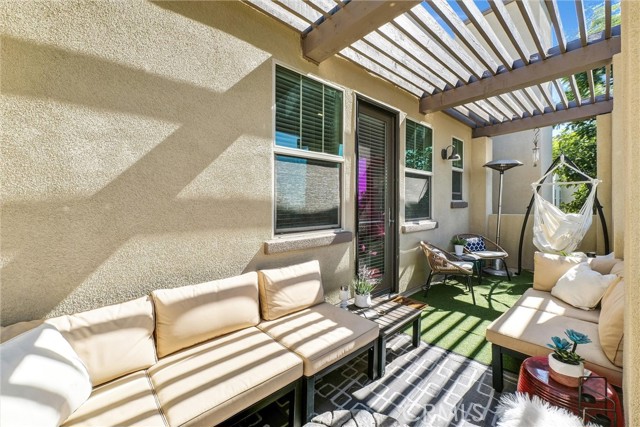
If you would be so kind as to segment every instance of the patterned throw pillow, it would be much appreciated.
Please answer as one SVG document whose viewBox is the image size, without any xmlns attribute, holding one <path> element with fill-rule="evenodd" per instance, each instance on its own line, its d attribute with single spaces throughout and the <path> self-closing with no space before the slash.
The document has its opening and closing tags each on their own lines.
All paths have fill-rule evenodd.
<svg viewBox="0 0 640 427">
<path fill-rule="evenodd" d="M 477 237 L 471 237 L 473 238 L 468 238 L 465 246 L 469 251 L 474 252 L 482 251 L 486 251 L 486 245 L 485 247 L 484 239 Z"/>
</svg>

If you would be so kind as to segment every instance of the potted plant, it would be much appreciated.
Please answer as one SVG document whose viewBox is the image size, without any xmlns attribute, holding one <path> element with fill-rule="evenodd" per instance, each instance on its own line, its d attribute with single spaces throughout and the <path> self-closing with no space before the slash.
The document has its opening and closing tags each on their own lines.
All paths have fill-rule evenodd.
<svg viewBox="0 0 640 427">
<path fill-rule="evenodd" d="M 459 236 L 454 236 L 451 241 L 451 242 L 454 246 L 455 253 L 458 257 L 459 256 L 463 254 L 464 246 L 466 245 L 467 241 L 466 239 L 458 237 Z"/>
<path fill-rule="evenodd" d="M 549 374 L 552 379 L 561 384 L 571 387 L 578 387 L 579 383 L 579 378 L 584 375 L 584 359 L 576 353 L 577 344 L 586 344 L 591 342 L 587 335 L 583 334 L 571 329 L 568 329 L 564 332 L 571 342 L 566 339 L 555 336 L 551 338 L 553 343 L 546 345 L 554 350 L 548 357 L 549 369 Z"/>
<path fill-rule="evenodd" d="M 371 291 L 379 284 L 379 279 L 374 278 L 374 271 L 363 264 L 359 269 L 357 277 L 353 281 L 352 285 L 355 293 L 355 305 L 358 307 L 365 308 L 371 306 Z"/>
</svg>

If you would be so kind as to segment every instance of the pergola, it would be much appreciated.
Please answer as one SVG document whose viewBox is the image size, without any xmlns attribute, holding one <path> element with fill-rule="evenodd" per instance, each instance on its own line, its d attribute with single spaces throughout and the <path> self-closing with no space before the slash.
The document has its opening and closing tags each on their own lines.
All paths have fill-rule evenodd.
<svg viewBox="0 0 640 427">
<path fill-rule="evenodd" d="M 299 32 L 304 57 L 318 64 L 335 54 L 352 61 L 370 72 L 419 98 L 419 109 L 423 114 L 442 111 L 471 127 L 473 137 L 493 136 L 583 119 L 610 112 L 613 108 L 612 79 L 612 57 L 621 50 L 620 26 L 612 26 L 612 6 L 610 0 L 604 2 L 604 30 L 590 33 L 582 0 L 574 0 L 579 33 L 575 40 L 564 31 L 557 0 L 506 1 L 488 0 L 490 8 L 482 12 L 473 0 L 461 0 L 457 2 L 467 19 L 463 20 L 445 0 L 427 0 L 423 2 L 411 0 L 382 1 L 360 0 L 244 0 L 248 3 Z M 576 74 L 586 73 L 589 87 L 588 97 L 582 96 L 576 83 Z M 594 80 L 594 70 L 604 68 L 604 93 L 598 93 Z M 542 13 L 536 14 L 533 6 L 542 2 Z M 550 47 L 553 32 L 557 44 Z M 526 47 L 535 45 L 535 51 Z"/>
</svg>

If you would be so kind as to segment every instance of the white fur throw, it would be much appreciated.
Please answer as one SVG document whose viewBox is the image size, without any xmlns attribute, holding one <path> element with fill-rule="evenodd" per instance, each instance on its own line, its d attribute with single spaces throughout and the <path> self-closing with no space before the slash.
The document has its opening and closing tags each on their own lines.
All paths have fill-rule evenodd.
<svg viewBox="0 0 640 427">
<path fill-rule="evenodd" d="M 536 396 L 530 397 L 528 394 L 520 393 L 514 394 L 506 394 L 502 396 L 496 412 L 498 419 L 497 427 L 547 427 L 551 426 L 574 427 L 584 427 L 581 419 L 564 408 L 556 407 Z M 588 423 L 586 427 L 596 427 L 594 424 Z"/>
</svg>

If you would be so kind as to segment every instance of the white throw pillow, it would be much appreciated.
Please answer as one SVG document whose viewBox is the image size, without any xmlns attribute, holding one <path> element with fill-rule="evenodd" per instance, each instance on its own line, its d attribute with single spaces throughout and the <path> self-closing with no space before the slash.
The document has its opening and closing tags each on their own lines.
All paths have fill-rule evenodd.
<svg viewBox="0 0 640 427">
<path fill-rule="evenodd" d="M 575 307 L 586 310 L 591 310 L 595 308 L 609 286 L 619 280 L 618 276 L 613 274 L 603 275 L 591 269 L 587 262 L 574 266 L 561 276 L 551 291 L 552 295 Z"/>
<path fill-rule="evenodd" d="M 87 369 L 73 349 L 56 328 L 47 324 L 43 324 L 2 344 L 0 348 L 1 369 L 0 374 L 0 423 L 3 427 L 14 426 L 26 427 L 31 426 L 58 426 L 63 422 L 81 405 L 87 400 L 93 390 Z"/>
</svg>

